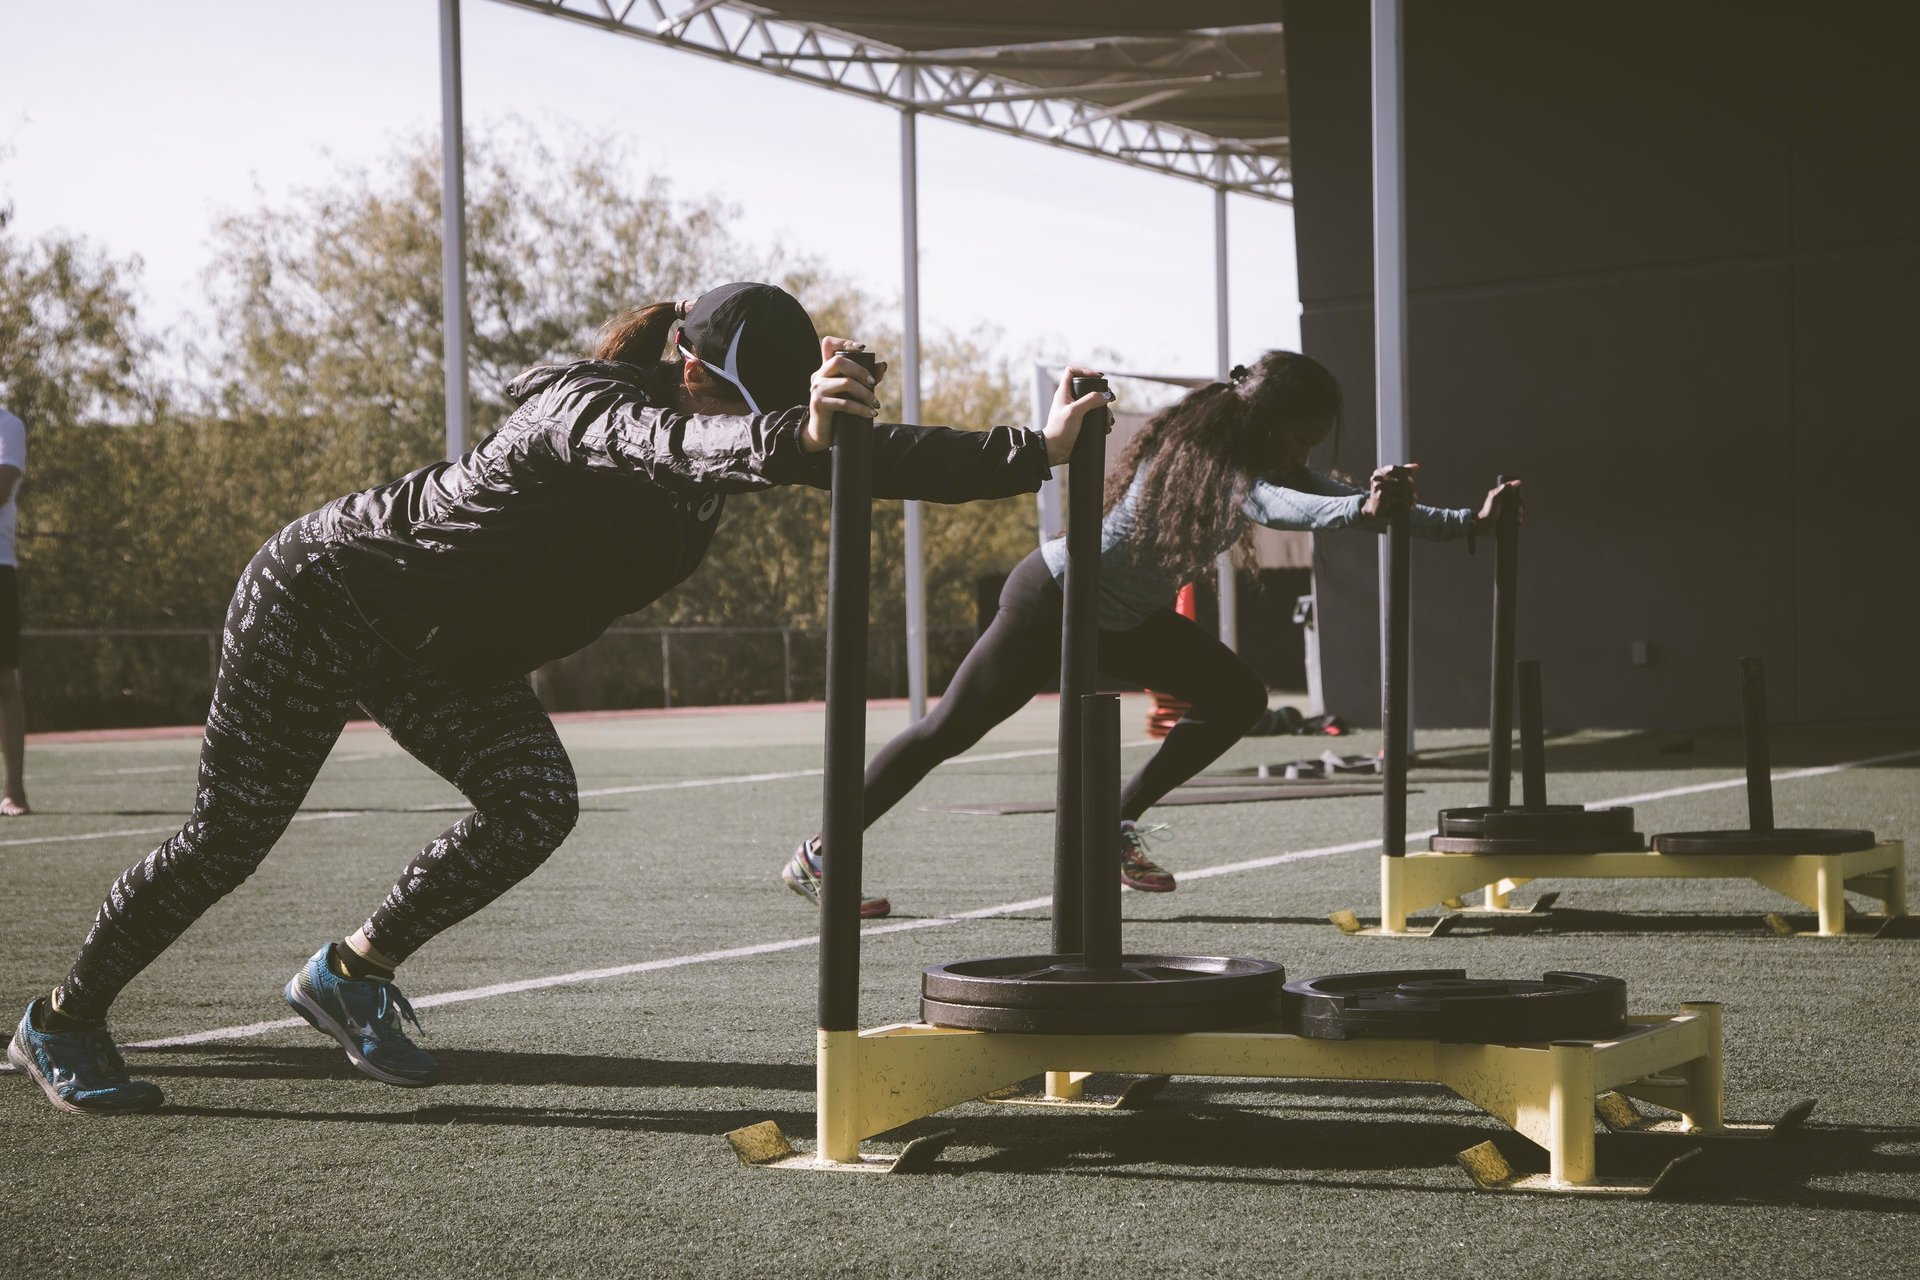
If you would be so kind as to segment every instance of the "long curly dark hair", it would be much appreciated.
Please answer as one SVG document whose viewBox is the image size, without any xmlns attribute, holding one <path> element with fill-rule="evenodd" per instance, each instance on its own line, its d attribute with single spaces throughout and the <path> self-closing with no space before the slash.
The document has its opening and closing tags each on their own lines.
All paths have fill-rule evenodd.
<svg viewBox="0 0 1920 1280">
<path fill-rule="evenodd" d="M 1105 507 L 1110 512 L 1124 497 L 1137 475 L 1142 479 L 1138 505 L 1144 550 L 1151 561 L 1182 572 L 1190 572 L 1236 541 L 1248 523 L 1240 508 L 1253 483 L 1269 469 L 1276 437 L 1301 437 L 1314 444 L 1338 427 L 1343 401 L 1338 383 L 1324 366 L 1299 352 L 1267 351 L 1250 367 L 1236 367 L 1232 380 L 1198 388 L 1154 416 L 1129 444 L 1106 482 Z"/>
</svg>

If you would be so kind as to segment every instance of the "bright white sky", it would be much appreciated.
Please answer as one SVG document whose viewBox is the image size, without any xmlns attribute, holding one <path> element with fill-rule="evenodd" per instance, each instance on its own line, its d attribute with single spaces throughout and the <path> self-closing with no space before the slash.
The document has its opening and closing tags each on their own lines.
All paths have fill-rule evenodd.
<svg viewBox="0 0 1920 1280">
<path fill-rule="evenodd" d="M 62 227 L 144 260 L 149 319 L 166 324 L 192 323 L 212 217 L 323 179 L 339 164 L 376 160 L 400 137 L 439 127 L 436 0 L 0 0 L 0 39 L 9 53 L 0 84 L 0 202 L 11 202 L 24 235 Z M 899 116 L 885 107 L 494 3 L 464 0 L 467 129 L 519 115 L 540 129 L 618 132 L 630 145 L 636 170 L 668 174 L 682 196 L 716 195 L 742 208 L 744 238 L 817 253 L 885 298 L 900 294 Z M 919 133 L 923 320 L 931 330 L 994 322 L 1009 334 L 1009 354 L 1120 351 L 1137 367 L 1206 374 L 1215 366 L 1211 192 L 1201 186 L 954 124 L 923 120 Z M 1273 346 L 1298 347 L 1298 315 L 1291 209 L 1235 196 L 1230 202 L 1232 350 L 1238 362 Z"/>
</svg>

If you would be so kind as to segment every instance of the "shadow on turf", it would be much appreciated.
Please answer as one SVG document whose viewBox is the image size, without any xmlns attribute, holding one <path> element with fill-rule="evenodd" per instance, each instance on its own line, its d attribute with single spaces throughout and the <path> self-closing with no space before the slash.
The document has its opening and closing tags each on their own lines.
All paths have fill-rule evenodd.
<svg viewBox="0 0 1920 1280">
<path fill-rule="evenodd" d="M 441 1085 L 546 1085 L 627 1088 L 668 1087 L 720 1087 L 812 1091 L 816 1083 L 812 1064 L 679 1061 L 640 1057 L 436 1048 L 431 1050 L 441 1066 Z M 268 1079 L 337 1079 L 350 1084 L 365 1083 L 346 1062 L 340 1050 L 330 1045 L 296 1046 L 243 1045 L 239 1046 L 182 1046 L 132 1051 L 137 1074 L 157 1078 Z"/>
<path fill-rule="evenodd" d="M 957 1135 L 936 1170 L 1266 1185 L 1480 1194 L 1455 1167 L 1456 1153 L 1489 1137 L 1489 1127 L 1444 1091 L 1412 1086 L 1379 1087 L 1432 1098 L 1431 1114 L 1454 1114 L 1459 1120 L 1381 1120 L 1370 1116 L 1407 1108 L 1369 1106 L 1352 1084 L 1249 1081 L 1247 1092 L 1319 1095 L 1351 1101 L 1315 1109 L 1344 1112 L 1343 1118 L 1300 1117 L 1295 1096 L 1268 1108 L 1203 1102 L 1077 1117 L 970 1116 L 922 1121 L 888 1136 L 896 1142 L 947 1128 Z M 1849 1191 L 1814 1184 L 1844 1177 L 1877 1176 L 1910 1185 L 1920 1170 L 1920 1128 L 1812 1127 L 1787 1140 L 1711 1142 L 1674 1199 L 1700 1203 L 1805 1208 L 1920 1216 L 1920 1197 Z M 1598 1135 L 1597 1164 L 1605 1176 L 1648 1179 L 1701 1141 L 1682 1135 Z M 1545 1172 L 1545 1152 L 1502 1128 L 1492 1136 L 1518 1172 Z M 1448 1185 L 1352 1176 L 1421 1171 L 1443 1175 Z M 968 1159 L 964 1147 L 988 1147 L 987 1154 Z M 1210 1081 L 1200 1088 L 1213 1097 L 1225 1091 Z"/>
<path fill-rule="evenodd" d="M 1454 1174 L 1455 1153 L 1488 1138 L 1489 1126 L 1446 1090 L 1429 1085 L 1370 1082 L 1233 1080 L 1178 1083 L 1157 1105 L 1133 1111 L 1066 1114 L 995 1110 L 929 1117 L 882 1137 L 893 1144 L 940 1130 L 954 1130 L 956 1149 L 942 1157 L 934 1172 L 1094 1176 L 1128 1179 L 1480 1194 Z M 1920 1198 L 1833 1189 L 1815 1184 L 1849 1176 L 1920 1179 L 1920 1127 L 1812 1126 L 1782 1140 L 1714 1142 L 1680 1197 L 1693 1201 L 1920 1215 Z M 523 1107 L 445 1102 L 392 1111 L 266 1109 L 257 1107 L 169 1105 L 161 1114 L 226 1119 L 441 1127 L 463 1125 L 709 1134 L 771 1118 L 792 1134 L 812 1130 L 811 1110 Z M 606 1056 L 447 1050 L 440 1054 L 449 1085 L 541 1085 L 627 1087 L 722 1087 L 809 1091 L 814 1083 L 811 1064 L 670 1061 Z M 357 1096 L 432 1097 L 385 1092 L 351 1074 L 331 1047 L 240 1046 L 211 1051 L 193 1047 L 140 1052 L 141 1075 L 234 1079 L 337 1079 Z M 1681 1135 L 1599 1135 L 1599 1167 L 1609 1176 L 1650 1176 L 1699 1142 Z M 1494 1139 L 1522 1173 L 1544 1170 L 1544 1152 L 1500 1129 Z M 1445 1186 L 1362 1176 L 1419 1170 L 1446 1176 Z"/>
</svg>

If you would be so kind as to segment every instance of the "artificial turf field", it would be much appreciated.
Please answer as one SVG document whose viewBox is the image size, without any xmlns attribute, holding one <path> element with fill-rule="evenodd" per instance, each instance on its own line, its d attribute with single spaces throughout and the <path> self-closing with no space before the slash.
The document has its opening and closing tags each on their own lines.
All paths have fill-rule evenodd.
<svg viewBox="0 0 1920 1280">
<path fill-rule="evenodd" d="M 1798 909 L 1752 882 L 1561 882 L 1562 906 L 1541 926 L 1417 941 L 1345 937 L 1325 921 L 1333 908 L 1377 914 L 1377 856 L 1348 846 L 1377 837 L 1378 799 L 1358 797 L 1178 808 L 1155 854 L 1184 880 L 1174 895 L 1124 895 L 1128 949 L 1276 958 L 1296 977 L 1373 968 L 1460 966 L 1477 976 L 1531 976 L 1562 967 L 1624 976 L 1634 1011 L 1668 1011 L 1687 998 L 1725 1001 L 1728 1117 L 1768 1120 L 1805 1095 L 1821 1104 L 1797 1140 L 1720 1146 L 1688 1199 L 1655 1202 L 1496 1195 L 1472 1189 L 1453 1153 L 1490 1137 L 1519 1165 L 1538 1150 L 1448 1092 L 1423 1086 L 1181 1079 L 1142 1111 L 1051 1113 L 968 1104 L 885 1137 L 876 1148 L 945 1127 L 959 1132 L 932 1174 L 888 1178 L 746 1169 L 721 1135 L 763 1118 L 812 1138 L 815 915 L 774 878 L 788 851 L 818 823 L 821 716 L 817 707 L 575 718 L 561 725 L 584 788 L 581 823 L 548 865 L 489 909 L 431 944 L 401 973 L 445 1073 L 440 1086 L 408 1092 L 365 1080 L 304 1023 L 128 1053 L 134 1071 L 167 1089 L 164 1111 L 115 1121 L 59 1114 L 18 1074 L 0 1076 L 8 1176 L 0 1204 L 6 1275 L 286 1275 L 1119 1276 L 1457 1274 L 1902 1274 L 1920 1252 L 1920 941 L 1778 938 L 1761 916 Z M 116 1005 L 115 1033 L 133 1044 L 287 1019 L 278 988 L 316 946 L 358 925 L 412 849 L 444 826 L 459 797 L 374 730 L 349 730 L 288 835 L 253 878 L 204 917 Z M 1051 795 L 1054 703 L 1042 700 L 933 777 L 869 834 L 866 879 L 896 907 L 862 944 L 863 1024 L 912 1020 L 920 969 L 955 959 L 1046 950 L 1046 910 L 1023 904 L 1049 893 L 1051 817 L 931 813 L 920 806 Z M 109 879 L 175 828 L 191 802 L 196 739 L 32 743 L 33 816 L 0 825 L 0 990 L 8 1019 L 61 974 Z M 1737 731 L 1557 735 L 1549 746 L 1554 800 L 1592 802 L 1683 789 L 1637 805 L 1643 831 L 1745 825 Z M 1775 805 L 1781 826 L 1860 825 L 1914 844 L 1920 833 L 1920 723 L 1777 728 Z M 1416 775 L 1409 827 L 1485 793 L 1471 751 Z M 1217 769 L 1376 747 L 1359 736 L 1245 740 Z M 1601 1173 L 1656 1166 L 1691 1143 L 1601 1136 Z M 1423 754 L 1485 742 L 1464 731 L 1420 733 Z M 904 722 L 898 707 L 874 707 L 874 742 Z M 1145 703 L 1128 698 L 1122 722 L 1135 737 Z M 1810 766 L 1878 762 L 1794 778 Z"/>
</svg>

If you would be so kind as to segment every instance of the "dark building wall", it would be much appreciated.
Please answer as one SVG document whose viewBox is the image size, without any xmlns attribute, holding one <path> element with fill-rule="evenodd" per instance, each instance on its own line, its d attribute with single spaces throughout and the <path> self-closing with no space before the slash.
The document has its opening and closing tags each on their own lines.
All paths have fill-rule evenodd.
<svg viewBox="0 0 1920 1280">
<path fill-rule="evenodd" d="M 1618 4 L 1597 8 L 1510 0 L 1447 4 L 1408 0 L 1405 27 L 1411 434 L 1424 500 L 1466 506 L 1502 471 L 1525 477 L 1533 514 L 1522 540 L 1520 654 L 1544 661 L 1550 722 L 1647 727 L 1722 722 L 1737 718 L 1736 655 L 1765 655 L 1775 717 L 1802 720 L 1920 714 L 1914 659 L 1920 567 L 1916 379 L 1920 377 L 1920 28 L 1907 5 Z M 1368 16 L 1362 0 L 1291 0 L 1286 12 L 1304 346 L 1337 372 L 1350 397 L 1337 465 L 1359 474 L 1373 465 Z M 1417 719 L 1429 725 L 1485 721 L 1491 555 L 1430 544 L 1415 559 Z M 1329 705 L 1354 719 L 1377 716 L 1376 549 L 1369 538 L 1317 538 L 1316 574 Z M 1650 665 L 1634 665 L 1634 643 L 1649 645 Z"/>
</svg>

